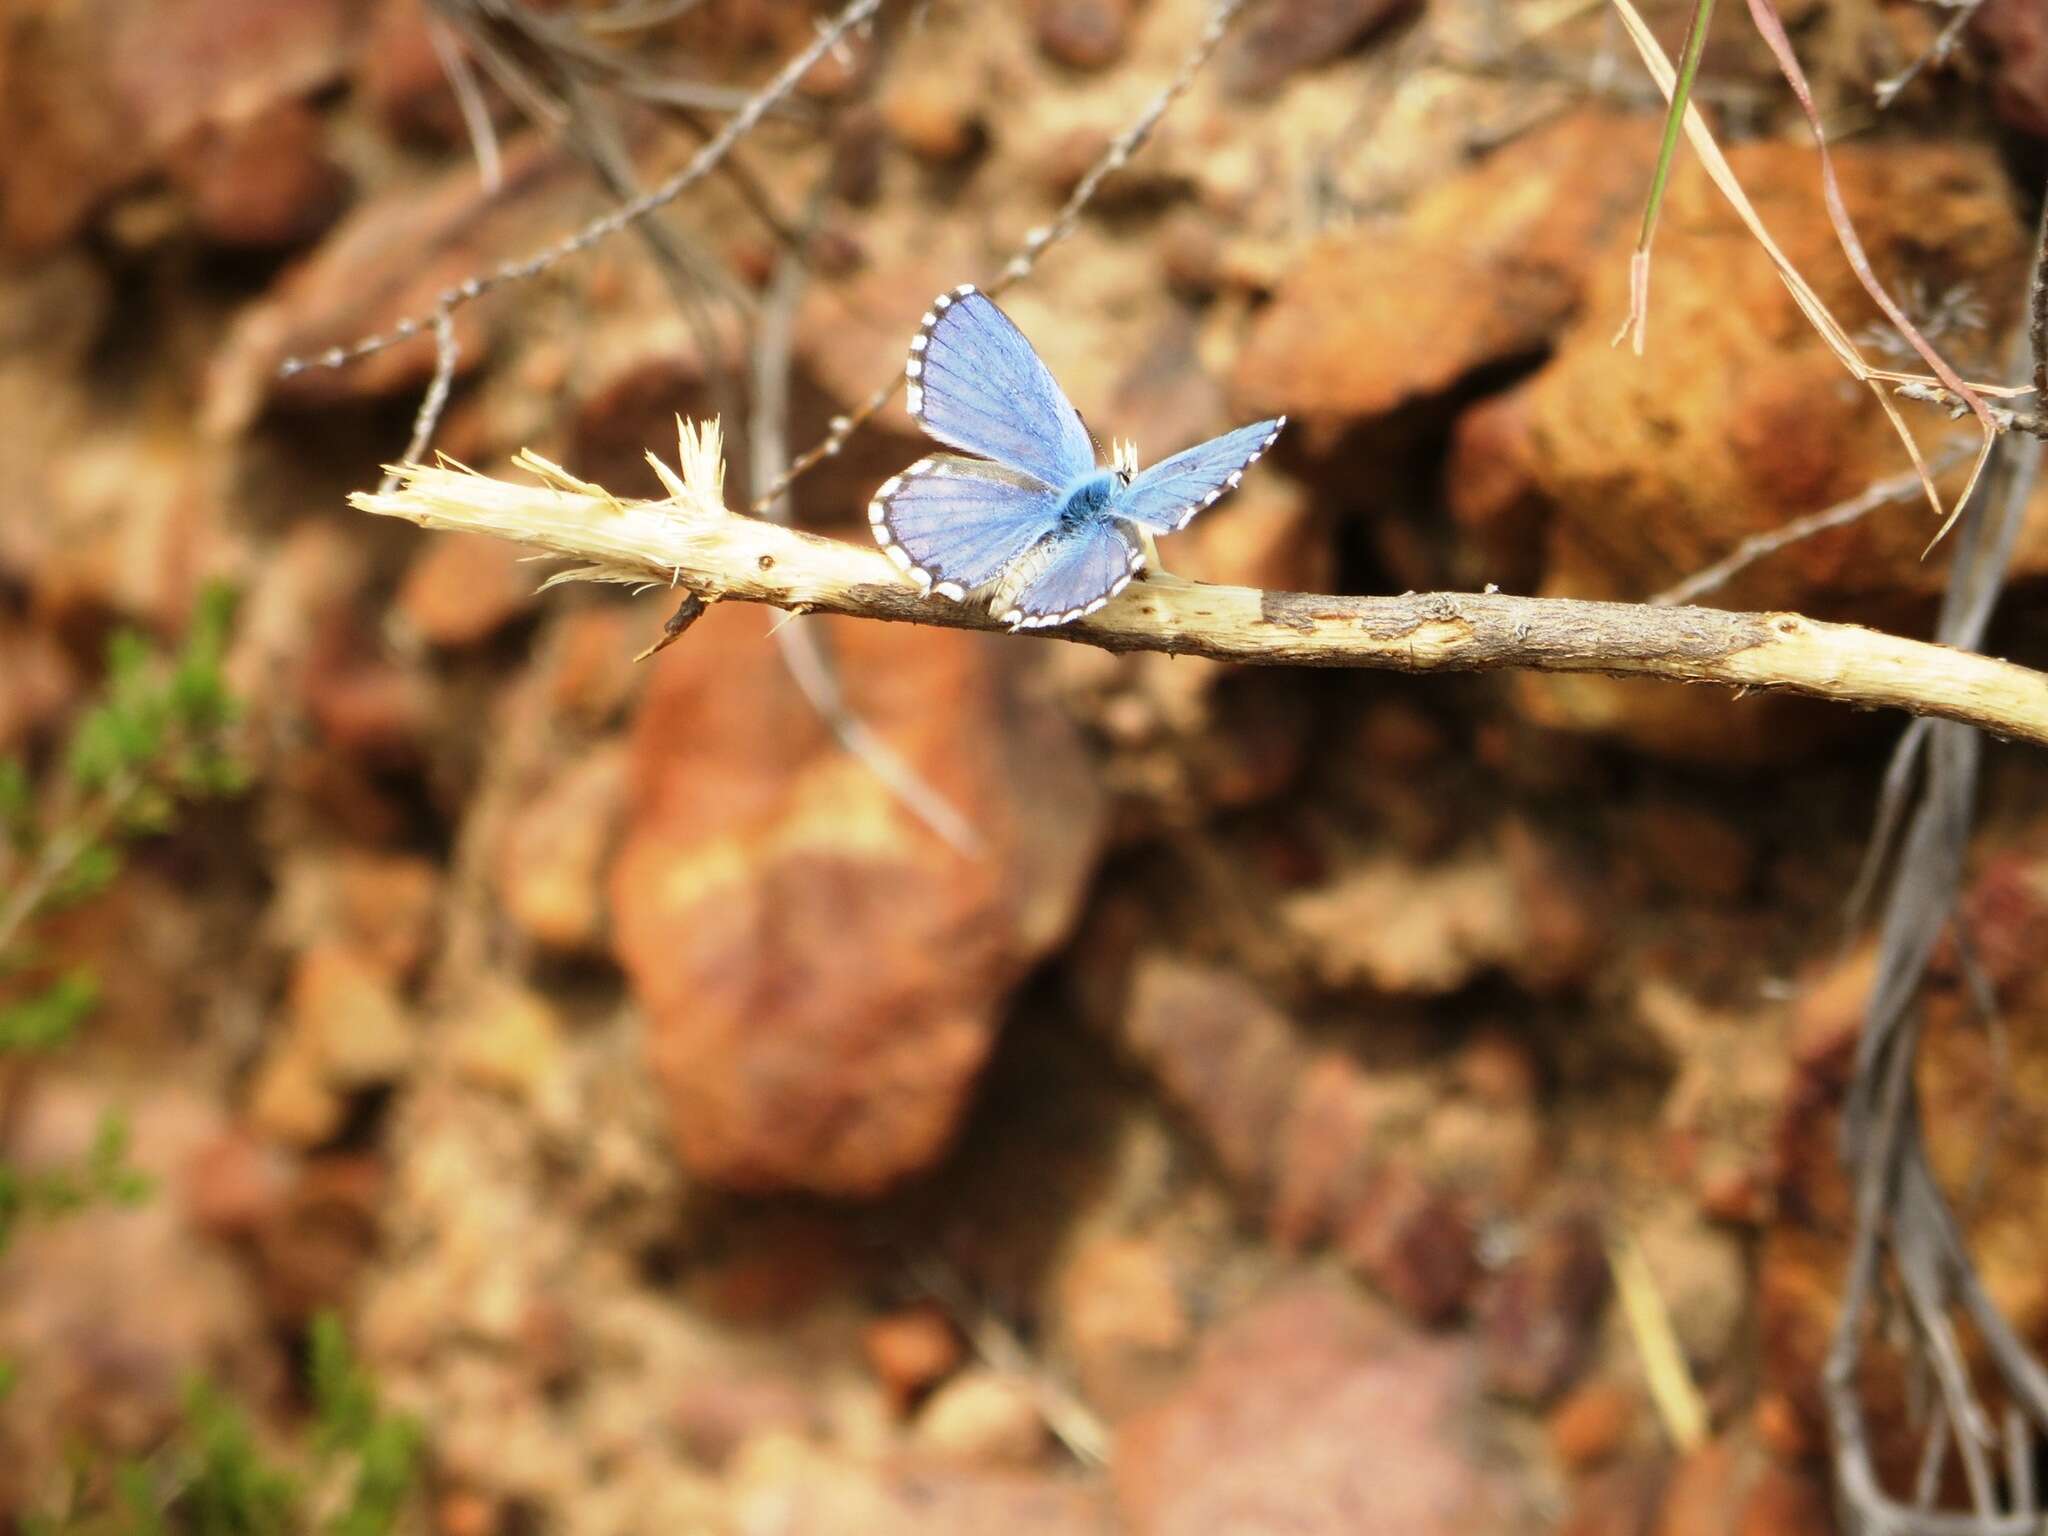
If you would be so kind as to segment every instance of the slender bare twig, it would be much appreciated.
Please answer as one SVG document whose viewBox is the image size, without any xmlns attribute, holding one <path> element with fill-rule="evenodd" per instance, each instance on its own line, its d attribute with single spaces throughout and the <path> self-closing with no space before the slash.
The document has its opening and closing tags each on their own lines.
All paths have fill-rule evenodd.
<svg viewBox="0 0 2048 1536">
<path fill-rule="evenodd" d="M 773 639 L 794 682 L 845 750 L 862 762 L 910 811 L 963 855 L 978 853 L 984 845 L 962 813 L 854 713 L 839 684 L 826 641 L 818 629 L 797 617 L 775 629 Z M 753 483 L 766 481 L 784 460 L 794 319 L 806 272 L 800 251 L 784 254 L 759 314 L 752 371 L 754 386 L 748 436 Z M 765 515 L 774 523 L 788 523 L 787 496 L 772 501 Z M 822 212 L 827 181 L 821 181 L 812 200 L 812 215 Z"/>
<path fill-rule="evenodd" d="M 1112 1437 L 1099 1416 L 1062 1380 L 1031 1354 L 1015 1331 L 994 1309 L 971 1298 L 965 1285 L 949 1267 L 934 1259 L 914 1267 L 914 1278 L 953 1318 L 984 1365 L 1026 1382 L 1042 1420 L 1079 1464 L 1100 1468 L 1108 1463 Z"/>
<path fill-rule="evenodd" d="M 1147 141 L 1167 111 L 1185 94 L 1220 44 L 1245 0 L 1217 0 L 1202 30 L 1174 77 L 1109 145 L 1076 186 L 1050 222 L 1030 230 L 996 279 L 981 286 L 993 298 L 1029 276 L 1044 253 L 1071 234 L 1104 180 L 1124 167 Z M 836 456 L 856 431 L 890 403 L 905 381 L 900 369 L 849 413 L 834 418 L 825 437 L 789 464 L 771 486 L 758 494 L 752 510 L 759 514 L 801 476 L 826 459 Z"/>
<path fill-rule="evenodd" d="M 2000 1512 L 1991 1453 L 1999 1439 L 1962 1358 L 1954 1314 L 1960 1309 L 1981 1340 L 1997 1382 L 2039 1430 L 2048 1429 L 2048 1375 L 1984 1291 L 1950 1205 L 1928 1163 L 1913 1072 L 1921 1026 L 1919 994 L 1935 946 L 1950 923 L 1961 884 L 1982 754 L 1982 736 L 1951 720 L 1914 728 L 1891 764 L 1881 822 L 1884 841 L 1902 818 L 1905 826 L 1882 923 L 1878 971 L 1866 1009 L 1844 1115 L 1842 1157 L 1855 1189 L 1854 1222 L 1844 1295 L 1822 1372 L 1823 1396 L 1835 1438 L 1834 1475 L 1851 1531 L 1902 1536 L 2018 1536 L 2039 1531 L 2030 1478 L 2009 1481 L 2011 1510 Z M 1859 1391 L 1859 1372 L 1877 1290 L 1887 1257 L 1918 1355 L 1941 1391 L 1927 1433 L 1950 1440 L 1961 1459 L 1972 1508 L 1966 1513 L 1900 1504 L 1877 1478 Z M 2039 441 L 2009 436 L 2001 442 L 1993 495 L 1981 499 L 1967 512 L 1937 633 L 1944 641 L 1969 648 L 1979 644 L 1997 599 L 2044 451 Z M 2006 1460 L 2026 1459 L 2025 1433 L 2007 1425 Z M 1918 802 L 1901 817 L 1912 768 L 1924 758 Z M 2048 213 L 2044 213 L 2043 258 L 2034 279 L 2036 299 L 2048 282 Z M 1930 1441 L 1923 1454 L 1923 1490 L 1946 1452 Z"/>
<path fill-rule="evenodd" d="M 1947 61 L 1983 0 L 1964 0 L 1928 47 L 1900 72 L 1876 84 L 1874 92 L 1875 103 L 1880 110 L 1888 109 L 1919 74 L 1929 67 L 1941 65 Z"/>
<path fill-rule="evenodd" d="M 2048 416 L 2039 411 L 2023 411 L 1986 403 L 1986 411 L 1993 426 L 1999 432 L 2019 431 L 2032 436 L 2048 438 Z M 1969 413 L 1968 408 L 1946 389 L 1926 382 L 1912 381 L 1897 384 L 1893 392 L 1900 398 L 1936 405 L 1946 409 L 1953 420 Z M 2015 388 L 2009 392 L 2015 396 L 2027 393 L 2025 389 Z M 1978 394 L 1986 393 L 1982 386 L 1978 386 Z"/>
<path fill-rule="evenodd" d="M 682 167 L 657 186 L 526 257 L 513 260 L 443 290 L 428 313 L 403 319 L 390 329 L 310 357 L 293 357 L 280 364 L 279 374 L 288 377 L 311 368 L 338 368 L 423 334 L 474 301 L 505 286 L 524 281 L 588 249 L 669 203 L 715 168 L 777 102 L 786 97 L 817 62 L 853 30 L 871 19 L 882 0 L 852 0 L 820 30 L 813 42 L 793 58 Z"/>
<path fill-rule="evenodd" d="M 435 368 L 417 411 L 404 462 L 416 462 L 423 458 L 449 398 L 459 358 L 459 346 L 453 323 L 452 312 L 438 311 L 434 314 Z M 396 469 L 387 467 L 379 483 L 380 493 L 389 491 L 396 482 Z"/>
<path fill-rule="evenodd" d="M 495 197 L 502 183 L 502 163 L 499 143 L 488 107 L 466 55 L 448 23 L 438 15 L 429 14 L 426 29 L 430 44 L 450 85 L 477 163 L 480 181 L 486 194 Z"/>
<path fill-rule="evenodd" d="M 1648 599 L 1650 603 L 1661 606 L 1690 603 L 1723 586 L 1749 566 L 1793 544 L 1856 521 L 1881 507 L 1917 498 L 1923 485 L 1920 473 L 1916 469 L 1874 483 L 1855 496 L 1820 511 L 1797 518 L 1778 528 L 1744 538 L 1727 556 Z M 1927 468 L 1937 475 L 1968 457 L 1969 449 L 1959 449 L 1933 455 Z"/>
<path fill-rule="evenodd" d="M 2048 746 L 2048 675 L 1969 652 L 1787 613 L 1749 614 L 1706 609 L 1514 597 L 1496 593 L 1363 597 L 1288 593 L 1204 584 L 1162 574 L 1141 583 L 1088 619 L 1045 632 L 1052 637 L 1118 651 L 1150 650 L 1250 664 L 1367 667 L 1413 672 L 1529 669 L 1647 676 L 1793 691 L 1861 706 L 1888 707 L 1964 721 L 2001 734 Z M 538 486 L 492 479 L 455 467 L 405 466 L 396 493 L 352 496 L 358 509 L 438 528 L 488 532 L 578 563 L 561 578 L 685 586 L 706 599 L 758 602 L 787 609 L 986 630 L 1002 628 L 981 606 L 925 597 L 876 549 L 779 527 L 726 510 L 716 489 L 716 424 L 686 442 L 684 476 L 660 467 L 673 495 L 661 502 L 625 502 L 529 453 L 515 462 L 543 480 Z"/>
</svg>

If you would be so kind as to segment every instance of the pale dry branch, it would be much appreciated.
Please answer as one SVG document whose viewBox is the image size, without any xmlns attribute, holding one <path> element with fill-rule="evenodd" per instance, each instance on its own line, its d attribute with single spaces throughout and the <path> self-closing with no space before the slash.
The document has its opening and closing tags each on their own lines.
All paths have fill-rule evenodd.
<svg viewBox="0 0 2048 1536">
<path fill-rule="evenodd" d="M 1864 708 L 1883 707 L 1962 721 L 2048 747 L 2048 675 L 1982 655 L 1800 615 L 1480 594 L 1315 595 L 1206 584 L 1158 573 L 1086 620 L 1041 633 L 1114 651 L 1158 651 L 1247 664 L 1374 668 L 1415 673 L 1517 669 L 1604 674 L 1782 689 Z M 705 599 L 760 603 L 788 610 L 996 631 L 1003 629 L 981 606 L 926 597 L 874 548 L 821 537 L 731 512 L 723 502 L 716 424 L 683 428 L 683 473 L 656 464 L 672 496 L 663 502 L 622 501 L 529 453 L 515 462 L 541 481 L 536 485 L 485 477 L 457 466 L 401 466 L 396 491 L 353 495 L 358 509 L 435 528 L 494 534 L 574 564 L 558 578 L 683 587 Z"/>
</svg>

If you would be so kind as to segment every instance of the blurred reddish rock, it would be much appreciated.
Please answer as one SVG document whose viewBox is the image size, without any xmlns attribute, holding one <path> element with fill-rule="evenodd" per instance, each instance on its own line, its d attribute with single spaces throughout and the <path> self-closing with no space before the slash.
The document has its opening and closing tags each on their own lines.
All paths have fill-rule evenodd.
<svg viewBox="0 0 2048 1536">
<path fill-rule="evenodd" d="M 293 1144 L 312 1145 L 327 1140 L 340 1128 L 349 1094 L 392 1082 L 411 1060 L 417 1044 L 415 1027 L 382 965 L 341 941 L 315 944 L 298 958 L 289 984 L 283 1037 L 272 1046 L 257 1074 L 251 1104 L 252 1119 L 266 1133 Z"/>
<path fill-rule="evenodd" d="M 1103 69 L 1124 56 L 1132 23 L 1133 0 L 1037 0 L 1034 19 L 1039 46 L 1049 57 L 1072 68 L 1088 70 Z"/>
<path fill-rule="evenodd" d="M 1559 1536 L 1651 1536 L 1663 1499 L 1668 1470 L 1660 1462 L 1632 1462 L 1603 1470 L 1579 1482 L 1573 1489 L 1567 1514 L 1557 1529 Z"/>
<path fill-rule="evenodd" d="M 1329 1235 L 1368 1194 L 1383 1154 L 1378 1144 L 1397 1096 L 1371 1081 L 1353 1060 L 1337 1051 L 1316 1054 L 1299 1075 L 1272 1150 L 1275 1162 L 1274 1195 L 1266 1228 L 1277 1243 L 1296 1249 Z"/>
<path fill-rule="evenodd" d="M 1346 1260 L 1413 1318 L 1429 1326 L 1449 1323 L 1465 1311 L 1480 1277 L 1474 1225 L 1462 1199 L 1430 1181 L 1405 1162 L 1392 1162 L 1376 1170 L 1356 1205 L 1341 1216 L 1336 1239 Z"/>
<path fill-rule="evenodd" d="M 582 185 L 578 168 L 533 141 L 518 141 L 504 156 L 503 187 L 493 195 L 481 187 L 474 165 L 465 161 L 430 184 L 396 184 L 360 202 L 305 260 L 285 270 L 266 295 L 243 309 L 212 363 L 202 410 L 204 426 L 223 437 L 243 430 L 273 399 L 306 410 L 342 401 L 375 399 L 424 386 L 434 367 L 431 337 L 391 347 L 339 369 L 315 367 L 282 379 L 277 368 L 289 356 L 314 356 L 388 330 L 403 319 L 428 317 L 439 293 L 560 235 L 565 197 L 572 201 Z M 483 361 L 505 315 L 487 305 L 469 305 L 453 316 L 461 373 L 470 373 Z"/>
<path fill-rule="evenodd" d="M 1999 116 L 2009 127 L 2038 138 L 2048 138 L 2048 16 L 2034 0 L 1986 0 L 1970 25 L 1975 36 L 1989 45 L 1999 58 L 1992 82 L 1992 101 Z"/>
<path fill-rule="evenodd" d="M 753 1375 L 733 1375 L 686 1381 L 679 1386 L 672 1420 L 690 1457 L 708 1468 L 721 1469 L 755 1436 L 778 1434 L 805 1436 L 818 1426 L 819 1409 L 806 1381 L 792 1377 L 766 1373 Z"/>
<path fill-rule="evenodd" d="M 352 953 L 375 966 L 394 987 L 411 982 L 438 934 L 437 916 L 442 894 L 441 870 L 435 863 L 414 855 L 380 853 L 351 847 L 336 852 L 314 849 L 301 850 L 285 860 L 268 919 L 269 937 L 286 949 L 306 950 L 325 940 L 344 939 Z"/>
<path fill-rule="evenodd" d="M 137 5 L 118 0 L 45 7 L 13 29 L 8 88 L 0 94 L 0 213 L 0 244 L 37 252 L 63 242 L 112 194 L 155 170 L 197 130 L 250 123 L 275 105 L 306 95 L 341 74 L 348 57 L 356 0 L 159 0 Z"/>
<path fill-rule="evenodd" d="M 1449 459 L 1455 470 L 1444 478 L 1445 507 L 1464 538 L 1456 568 L 1459 586 L 1481 589 L 1490 583 L 1509 593 L 1528 593 L 1541 583 L 1546 513 L 1530 472 L 1529 413 L 1525 394 L 1517 389 L 1482 399 L 1459 413 L 1453 428 Z"/>
<path fill-rule="evenodd" d="M 397 596 L 397 615 L 422 641 L 440 647 L 462 647 L 482 642 L 535 607 L 538 575 L 520 547 L 512 542 L 480 534 L 436 533 L 421 542 Z"/>
<path fill-rule="evenodd" d="M 602 950 L 606 924 L 604 874 L 619 830 L 621 802 L 626 788 L 627 756 L 624 744 L 607 741 L 574 760 L 515 809 L 501 848 L 497 871 L 499 896 L 508 917 L 523 933 L 545 949 L 567 954 L 591 954 Z"/>
<path fill-rule="evenodd" d="M 449 1047 L 455 1067 L 467 1081 L 518 1099 L 536 1110 L 550 1124 L 559 1123 L 569 1087 L 563 1079 L 568 1063 L 558 1010 L 542 994 L 504 979 L 483 984 L 460 1003 Z"/>
<path fill-rule="evenodd" d="M 1723 1014 L 1704 1008 L 1667 985 L 1651 979 L 1643 985 L 1636 1004 L 1643 1022 L 1665 1045 L 1678 1070 L 1661 1112 L 1667 1170 L 1697 1193 L 1703 1210 L 1717 1220 L 1760 1223 L 1768 1219 L 1778 1174 L 1771 1134 L 1785 1096 L 1791 1027 L 1778 1010 L 1751 1007 Z"/>
<path fill-rule="evenodd" d="M 273 1145 L 237 1126 L 207 1139 L 193 1150 L 180 1174 L 186 1210 L 196 1227 L 224 1240 L 247 1237 L 275 1216 L 288 1196 L 297 1171 L 295 1161 Z"/>
<path fill-rule="evenodd" d="M 71 701 L 79 681 L 73 664 L 46 629 L 0 619 L 0 757 L 15 755 L 54 724 Z"/>
<path fill-rule="evenodd" d="M 1376 29 L 1421 8 L 1423 0 L 1283 0 L 1260 10 L 1225 59 L 1225 80 L 1234 91 L 1243 96 L 1265 96 L 1275 91 L 1292 74 L 1330 62 L 1366 39 Z"/>
<path fill-rule="evenodd" d="M 875 1319 L 863 1332 L 862 1343 L 869 1364 L 900 1412 L 957 1369 L 965 1351 L 958 1332 L 942 1308 L 926 1301 Z"/>
<path fill-rule="evenodd" d="M 428 680 L 421 672 L 350 645 L 317 659 L 306 681 L 303 702 L 326 747 L 333 753 L 375 767 L 409 766 L 420 762 L 439 719 Z"/>
<path fill-rule="evenodd" d="M 287 1326 L 302 1327 L 319 1311 L 339 1308 L 352 1302 L 363 1271 L 376 1249 L 380 1205 L 388 1183 L 382 1163 L 374 1157 L 346 1154 L 310 1158 L 298 1168 L 284 1199 L 251 1233 L 259 1281 L 270 1316 Z"/>
<path fill-rule="evenodd" d="M 388 132 L 400 140 L 451 146 L 465 144 L 468 131 L 446 71 L 428 33 L 427 11 L 423 0 L 369 0 L 373 7 L 355 69 L 354 84 Z M 486 71 L 473 71 L 487 101 L 498 106 L 503 101 Z"/>
<path fill-rule="evenodd" d="M 1609 1290 L 1609 1270 L 1597 1225 L 1591 1216 L 1573 1213 L 1537 1227 L 1525 1248 L 1498 1274 L 1481 1308 L 1481 1344 L 1489 1386 L 1507 1396 L 1538 1404 L 1549 1403 L 1573 1381 L 1592 1353 Z"/>
<path fill-rule="evenodd" d="M 1102 838 L 1102 813 L 1091 769 L 1064 719 L 1018 694 L 1010 669 L 1015 652 L 986 637 L 924 627 L 832 622 L 820 626 L 843 677 L 849 707 L 964 816 L 983 846 L 973 857 L 956 852 L 913 816 L 867 766 L 840 750 L 766 639 L 764 617 L 728 605 L 715 610 L 663 656 L 635 724 L 626 840 L 612 871 L 613 942 L 648 1020 L 650 1056 L 666 1092 L 677 1147 L 687 1166 L 710 1181 L 738 1187 L 869 1195 L 932 1163 L 945 1148 L 990 1048 L 1006 997 L 1031 964 L 1066 936 Z"/>
<path fill-rule="evenodd" d="M 1460 1087 L 1493 1111 L 1526 1109 L 1537 1100 L 1538 1068 L 1526 1043 L 1498 1028 L 1481 1028 L 1460 1047 L 1453 1067 Z"/>
<path fill-rule="evenodd" d="M 880 107 L 882 123 L 896 143 L 918 159 L 940 167 L 961 161 L 978 152 L 987 142 L 987 130 L 981 114 L 983 100 L 976 80 L 946 74 L 909 77 L 885 95 Z"/>
<path fill-rule="evenodd" d="M 1550 993 L 1578 983 L 1597 955 L 1602 936 L 1597 917 L 1586 908 L 1582 884 L 1558 853 L 1536 842 L 1522 823 L 1508 823 L 1493 840 L 1422 865 L 1394 855 L 1371 859 L 1339 872 L 1328 884 L 1289 896 L 1282 903 L 1282 922 L 1304 949 L 1312 972 L 1325 986 L 1424 997 L 1450 994 L 1488 971 L 1503 971 L 1534 991 Z"/>
<path fill-rule="evenodd" d="M 1738 695 L 1731 690 L 1708 687 L 1675 687 L 1664 680 L 1523 672 L 1512 677 L 1508 693 L 1522 722 L 1543 732 L 1615 739 L 1633 751 L 1674 763 L 1727 771 L 1803 757 L 1844 733 L 1846 713 L 1817 701 L 1784 694 Z"/>
<path fill-rule="evenodd" d="M 298 101 L 281 101 L 245 119 L 204 125 L 177 149 L 170 162 L 171 178 L 189 200 L 193 221 L 201 237 L 223 246 L 265 249 L 298 245 L 318 234 L 338 215 L 347 191 L 347 177 L 326 154 L 326 124 L 309 108 Z"/>
<path fill-rule="evenodd" d="M 1168 1251 L 1155 1239 L 1102 1235 L 1080 1246 L 1058 1275 L 1058 1337 L 1084 1395 L 1095 1411 L 1114 1421 L 1159 1399 L 1179 1374 L 1193 1339 L 1193 1325 Z"/>
<path fill-rule="evenodd" d="M 1654 129 L 1637 120 L 1588 111 L 1573 114 L 1498 151 L 1474 170 L 1420 196 L 1394 230 L 1363 226 L 1326 236 L 1311 246 L 1260 317 L 1238 364 L 1233 397 L 1249 416 L 1289 414 L 1299 439 L 1312 452 L 1329 448 L 1344 430 L 1420 398 L 1441 394 L 1477 368 L 1534 355 L 1551 342 L 1581 303 L 1589 269 L 1612 230 L 1636 227 L 1648 167 L 1655 156 Z"/>
<path fill-rule="evenodd" d="M 247 556 L 242 532 L 226 526 L 232 481 L 225 455 L 177 425 L 178 395 L 138 378 L 132 403 L 115 409 L 104 390 L 78 391 L 64 360 L 72 347 L 90 345 L 101 295 L 93 285 L 58 277 L 0 285 L 0 447 L 7 454 L 14 482 L 9 495 L 36 515 L 0 518 L 0 572 L 27 590 L 38 622 L 72 636 L 97 638 L 114 622 L 139 625 L 167 637 L 183 631 L 203 583 L 237 575 Z M 49 306 L 42 315 L 8 314 L 16 304 Z M 72 271 L 62 262 L 50 264 L 59 275 Z"/>
<path fill-rule="evenodd" d="M 605 728 L 619 718 L 638 686 L 641 669 L 634 666 L 633 658 L 650 640 L 647 610 L 623 610 L 610 604 L 573 609 L 552 622 L 541 645 L 541 670 L 546 682 L 546 699 L 551 717 L 568 727 L 589 731 Z"/>
<path fill-rule="evenodd" d="M 937 1388 L 918 1415 L 914 1428 L 915 1444 L 936 1456 L 976 1466 L 1027 1468 L 1043 1460 L 1051 1442 L 1039 1407 L 1038 1392 L 1028 1375 L 971 1366 Z"/>
<path fill-rule="evenodd" d="M 1166 1097 L 1193 1121 L 1224 1171 L 1253 1201 L 1269 1197 L 1277 1137 L 1305 1063 L 1292 1021 L 1276 1010 L 1240 975 L 1158 954 L 1140 963 L 1119 1037 L 1125 1048 L 1156 1076 Z"/>
<path fill-rule="evenodd" d="M 99 1202 L 59 1220 L 26 1222 L 0 1260 L 0 1353 L 16 1370 L 9 1392 L 0 1396 L 0 1508 L 43 1509 L 56 1488 L 47 1478 L 80 1442 L 100 1448 L 108 1458 L 148 1456 L 180 1422 L 189 1381 L 200 1374 L 231 1395 L 258 1404 L 283 1384 L 262 1305 L 230 1258 L 187 1224 L 183 1203 L 160 1192 L 130 1207 Z M 32 1174 L 83 1163 L 108 1113 L 123 1116 L 129 1128 L 129 1160 L 152 1179 L 175 1186 L 184 1169 L 225 1131 L 216 1106 L 164 1076 L 110 1092 L 104 1081 L 90 1086 L 44 1072 L 16 1102 L 0 1146 L 8 1168 Z"/>
<path fill-rule="evenodd" d="M 1814 1475 L 1773 1461 L 1747 1440 L 1724 1437 L 1700 1448 L 1679 1461 L 1670 1478 L 1654 1536 L 1832 1536 L 1837 1528 L 1828 1491 Z"/>
<path fill-rule="evenodd" d="M 1594 1380 L 1578 1387 L 1559 1401 L 1546 1420 L 1546 1431 L 1552 1451 L 1566 1469 L 1577 1473 L 1610 1460 L 1628 1443 L 1633 1429 L 1644 1421 L 1649 1408 L 1640 1395 L 1610 1380 Z"/>
<path fill-rule="evenodd" d="M 983 1471 L 921 1460 L 867 1468 L 784 1439 L 738 1459 L 732 1474 L 731 1516 L 734 1529 L 769 1531 L 788 1536 L 959 1536 L 964 1532 L 1000 1533 L 1004 1536 L 1114 1536 L 1117 1528 L 1100 1487 L 1068 1474 Z"/>
<path fill-rule="evenodd" d="M 1200 1365 L 1180 1393 L 1121 1427 L 1114 1466 L 1119 1502 L 1133 1536 L 1194 1536 L 1217 1532 L 1286 1531 L 1298 1536 L 1380 1531 L 1433 1536 L 1504 1529 L 1511 1513 L 1502 1488 L 1466 1437 L 1468 1363 L 1460 1344 L 1417 1339 L 1336 1286 L 1311 1282 L 1269 1297 L 1220 1327 L 1205 1344 Z"/>
</svg>

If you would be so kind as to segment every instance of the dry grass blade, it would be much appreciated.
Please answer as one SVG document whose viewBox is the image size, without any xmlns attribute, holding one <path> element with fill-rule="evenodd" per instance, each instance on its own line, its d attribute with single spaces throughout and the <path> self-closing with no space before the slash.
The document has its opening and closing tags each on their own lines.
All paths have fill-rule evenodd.
<svg viewBox="0 0 2048 1536">
<path fill-rule="evenodd" d="M 1608 1239 L 1608 1258 L 1617 1296 L 1643 1368 L 1652 1401 L 1676 1449 L 1688 1453 L 1704 1443 L 1710 1430 L 1706 1405 L 1692 1376 L 1668 1309 L 1640 1245 L 1626 1228 L 1617 1227 Z"/>
<path fill-rule="evenodd" d="M 1986 405 L 1954 371 L 1912 323 L 1878 279 L 1847 210 L 1833 164 L 1820 111 L 1772 0 L 1747 0 L 1752 20 L 1767 42 L 1809 122 L 1819 155 L 1825 204 L 1843 252 L 1862 287 L 1945 388 L 1968 405 L 1983 431 L 1983 447 L 1976 469 L 1932 542 L 1939 542 L 1959 514 L 1981 474 L 1983 459 L 1997 431 Z"/>
<path fill-rule="evenodd" d="M 1870 388 L 1905 446 L 1926 495 L 1941 524 L 1929 548 L 1948 530 L 1978 483 L 1996 435 L 1987 413 L 1979 416 L 1983 436 L 1967 480 L 1952 508 L 1945 508 L 1919 446 L 1885 385 L 1902 379 L 1940 385 L 1940 377 L 1911 376 L 1872 367 L 1805 278 L 1777 244 L 1738 181 L 1698 108 L 1687 104 L 1684 129 L 1709 176 L 1767 255 L 1799 308 L 1843 366 L 1856 379 Z M 1647 69 L 1668 100 L 1675 90 L 1676 72 L 1661 46 L 1630 0 L 1611 0 Z"/>
</svg>

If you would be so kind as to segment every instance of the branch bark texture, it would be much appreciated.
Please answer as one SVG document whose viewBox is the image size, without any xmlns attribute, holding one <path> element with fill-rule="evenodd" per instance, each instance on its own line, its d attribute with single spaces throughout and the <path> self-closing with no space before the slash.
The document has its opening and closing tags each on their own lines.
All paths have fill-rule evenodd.
<svg viewBox="0 0 2048 1536">
<path fill-rule="evenodd" d="M 1376 668 L 1413 673 L 1521 668 L 1782 689 L 1848 704 L 1960 720 L 1997 735 L 2048 746 L 2048 674 L 1967 651 L 1791 614 L 1486 594 L 1316 595 L 1207 584 L 1156 572 L 1088 619 L 1034 634 L 1121 651 L 1151 650 L 1245 664 Z M 686 426 L 681 477 L 657 463 L 673 496 L 660 502 L 622 501 L 529 453 L 517 462 L 540 482 L 520 485 L 451 466 L 404 466 L 394 491 L 353 495 L 357 508 L 433 528 L 495 534 L 575 564 L 555 578 L 675 585 L 710 601 L 750 601 L 789 610 L 1000 631 L 980 606 L 924 596 L 873 547 L 818 536 L 733 513 L 723 504 L 715 427 L 694 441 Z"/>
</svg>

